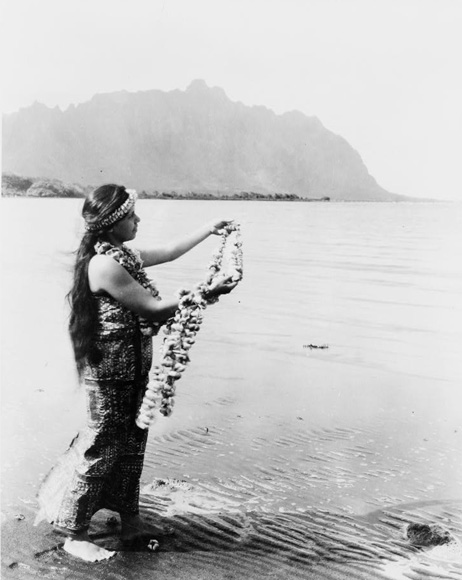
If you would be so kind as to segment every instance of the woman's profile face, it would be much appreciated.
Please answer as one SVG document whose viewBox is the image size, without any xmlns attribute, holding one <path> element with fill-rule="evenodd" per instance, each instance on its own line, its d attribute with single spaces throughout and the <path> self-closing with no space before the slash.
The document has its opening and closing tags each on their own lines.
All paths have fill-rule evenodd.
<svg viewBox="0 0 462 580">
<path fill-rule="evenodd" d="M 122 243 L 132 240 L 136 237 L 137 229 L 140 218 L 136 215 L 134 206 L 125 217 L 112 226 L 112 231 L 111 233 L 117 242 Z"/>
</svg>

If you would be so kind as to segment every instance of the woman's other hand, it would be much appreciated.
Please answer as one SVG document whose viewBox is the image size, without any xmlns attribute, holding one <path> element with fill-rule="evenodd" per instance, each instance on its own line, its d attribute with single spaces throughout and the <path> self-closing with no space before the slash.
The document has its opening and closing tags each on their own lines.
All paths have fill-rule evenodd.
<svg viewBox="0 0 462 580">
<path fill-rule="evenodd" d="M 233 281 L 232 276 L 227 276 L 218 279 L 212 282 L 212 283 L 209 287 L 209 294 L 212 296 L 217 296 L 230 293 L 236 286 L 238 282 L 237 281 Z"/>
<path fill-rule="evenodd" d="M 219 235 L 221 234 L 224 227 L 228 225 L 233 223 L 234 220 L 215 220 L 210 223 L 209 227 L 210 233 L 215 235 Z"/>
</svg>

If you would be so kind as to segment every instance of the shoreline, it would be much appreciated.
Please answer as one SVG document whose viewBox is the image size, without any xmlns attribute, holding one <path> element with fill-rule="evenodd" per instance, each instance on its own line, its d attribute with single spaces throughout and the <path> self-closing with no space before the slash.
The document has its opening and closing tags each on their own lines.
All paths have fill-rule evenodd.
<svg viewBox="0 0 462 580">
<path fill-rule="evenodd" d="M 182 195 L 175 196 L 169 195 L 149 196 L 139 195 L 137 200 L 153 200 L 182 201 L 249 201 L 294 202 L 323 203 L 335 201 L 346 204 L 347 200 L 337 200 L 310 198 L 301 198 L 297 199 L 265 197 L 252 198 L 229 196 L 180 196 Z M 68 196 L 46 195 L 9 194 L 2 194 L 2 197 L 7 198 L 45 199 L 84 199 L 84 196 Z M 383 204 L 388 202 L 379 202 Z"/>
</svg>

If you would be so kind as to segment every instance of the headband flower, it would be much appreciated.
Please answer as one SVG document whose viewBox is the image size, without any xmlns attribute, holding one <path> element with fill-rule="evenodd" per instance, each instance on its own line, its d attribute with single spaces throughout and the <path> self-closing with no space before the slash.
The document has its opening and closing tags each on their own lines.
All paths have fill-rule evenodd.
<svg viewBox="0 0 462 580">
<path fill-rule="evenodd" d="M 134 205 L 137 199 L 137 195 L 135 190 L 131 189 L 126 189 L 128 196 L 127 200 L 118 208 L 115 210 L 105 218 L 98 220 L 95 222 L 86 222 L 85 229 L 90 232 L 96 231 L 107 227 L 115 223 L 120 220 L 127 215 Z"/>
</svg>

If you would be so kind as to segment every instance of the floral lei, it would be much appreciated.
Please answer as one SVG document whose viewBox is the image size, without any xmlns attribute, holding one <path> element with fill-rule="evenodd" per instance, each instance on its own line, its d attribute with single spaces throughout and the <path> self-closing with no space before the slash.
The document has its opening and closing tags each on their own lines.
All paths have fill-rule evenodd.
<svg viewBox="0 0 462 580">
<path fill-rule="evenodd" d="M 232 248 L 227 254 L 227 260 L 226 277 L 231 276 L 233 281 L 238 282 L 243 278 L 243 262 L 242 245 L 239 226 L 234 224 L 228 224 L 221 231 L 221 244 L 217 253 L 213 255 L 212 261 L 209 265 L 209 272 L 205 282 L 198 284 L 193 291 L 180 290 L 178 294 L 180 299 L 178 308 L 174 316 L 168 320 L 164 329 L 165 336 L 161 348 L 161 359 L 159 364 L 155 365 L 152 371 L 152 379 L 147 388 L 136 419 L 136 424 L 142 429 L 148 429 L 154 419 L 156 407 L 165 416 L 169 416 L 173 409 L 176 381 L 180 379 L 190 359 L 188 352 L 195 342 L 195 337 L 203 320 L 203 313 L 207 305 L 218 301 L 217 297 L 212 298 L 208 297 L 209 285 L 221 276 L 222 265 L 228 240 L 233 233 L 234 240 Z"/>
</svg>

